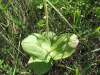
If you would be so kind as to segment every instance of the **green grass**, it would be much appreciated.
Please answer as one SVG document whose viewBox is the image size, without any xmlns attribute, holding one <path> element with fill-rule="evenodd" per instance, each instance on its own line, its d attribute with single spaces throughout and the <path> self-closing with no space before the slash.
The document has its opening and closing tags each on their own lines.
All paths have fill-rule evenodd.
<svg viewBox="0 0 100 75">
<path fill-rule="evenodd" d="M 99 70 L 100 60 L 100 43 L 99 45 L 100 39 L 100 7 L 100 3 L 99 1 L 89 0 L 74 0 L 76 1 L 68 0 L 49 0 L 48 3 L 48 13 L 49 17 L 48 18 L 49 30 L 54 32 L 58 35 L 62 34 L 63 33 L 69 33 L 69 32 L 77 34 L 79 37 L 80 42 L 75 53 L 70 57 L 59 61 L 53 65 L 49 72 L 48 72 L 44 75 L 98 75 L 100 74 Z M 23 0 L 25 1 L 19 0 L 14 1 L 12 0 L 0 0 L 0 74 L 7 75 L 17 75 L 15 74 L 24 75 L 35 75 L 33 71 L 29 70 L 28 66 L 27 68 L 27 64 L 29 57 L 30 56 L 23 52 L 21 45 L 21 41 L 30 34 L 34 32 L 40 33 L 44 31 L 45 31 L 45 27 L 44 18 L 43 20 L 44 14 L 43 1 L 41 0 Z"/>
</svg>

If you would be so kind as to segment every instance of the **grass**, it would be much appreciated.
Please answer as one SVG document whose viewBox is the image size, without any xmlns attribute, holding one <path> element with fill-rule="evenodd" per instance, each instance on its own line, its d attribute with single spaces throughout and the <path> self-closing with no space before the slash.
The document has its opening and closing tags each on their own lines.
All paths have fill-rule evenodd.
<svg viewBox="0 0 100 75">
<path fill-rule="evenodd" d="M 58 35 L 60 35 L 62 33 L 66 33 L 70 32 L 72 33 L 76 33 L 79 37 L 80 42 L 75 53 L 70 57 L 59 61 L 54 61 L 55 63 L 50 70 L 50 71 L 45 74 L 46 75 L 98 75 L 100 74 L 99 70 L 100 60 L 100 43 L 99 45 L 100 39 L 100 8 L 99 6 L 100 2 L 91 0 L 92 1 L 86 0 L 74 0 L 76 1 L 68 0 L 49 0 L 48 3 L 49 24 L 49 30 L 54 32 Z M 7 75 L 35 75 L 33 71 L 29 70 L 29 69 L 27 66 L 27 64 L 29 57 L 26 53 L 24 53 L 21 47 L 20 42 L 31 33 L 36 32 L 40 33 L 44 31 L 45 31 L 45 26 L 43 16 L 44 18 L 44 11 L 43 4 L 42 0 L 37 1 L 31 0 L 23 0 L 25 1 L 20 0 L 16 1 L 10 0 L 0 0 L 0 74 Z"/>
</svg>

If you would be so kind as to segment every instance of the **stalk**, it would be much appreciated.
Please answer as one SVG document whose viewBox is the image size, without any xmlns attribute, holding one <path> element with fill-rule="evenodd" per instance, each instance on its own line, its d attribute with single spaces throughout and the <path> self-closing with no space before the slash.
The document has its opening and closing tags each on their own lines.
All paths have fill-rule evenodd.
<svg viewBox="0 0 100 75">
<path fill-rule="evenodd" d="M 48 1 L 44 0 L 44 5 L 45 17 L 44 16 L 45 20 L 46 28 L 47 38 L 49 41 L 49 36 L 48 35 L 49 31 L 48 18 L 48 13 L 47 6 L 47 2 Z"/>
</svg>

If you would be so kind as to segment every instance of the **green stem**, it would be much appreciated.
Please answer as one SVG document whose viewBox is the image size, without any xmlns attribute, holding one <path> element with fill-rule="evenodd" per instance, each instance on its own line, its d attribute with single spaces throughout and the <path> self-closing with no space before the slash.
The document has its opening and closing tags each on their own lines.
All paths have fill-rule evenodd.
<svg viewBox="0 0 100 75">
<path fill-rule="evenodd" d="M 45 17 L 46 29 L 48 40 L 49 40 L 48 32 L 49 32 L 48 19 L 48 15 L 47 6 L 47 2 L 48 1 L 44 0 L 44 5 Z"/>
</svg>

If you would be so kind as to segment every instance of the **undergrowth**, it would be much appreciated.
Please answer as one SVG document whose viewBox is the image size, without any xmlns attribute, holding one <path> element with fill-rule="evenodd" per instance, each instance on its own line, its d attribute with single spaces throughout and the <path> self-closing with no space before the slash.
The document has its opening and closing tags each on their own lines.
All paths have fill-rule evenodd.
<svg viewBox="0 0 100 75">
<path fill-rule="evenodd" d="M 100 20 L 100 4 L 99 0 L 74 0 L 76 1 L 68 0 L 48 0 L 51 2 L 49 3 L 48 1 L 48 10 L 49 30 L 54 32 L 58 35 L 60 35 L 62 33 L 74 33 L 79 36 L 79 39 L 80 41 L 75 52 L 71 57 L 57 61 L 54 61 L 54 64 L 50 70 L 44 75 L 99 75 L 100 73 L 100 68 L 99 70 L 100 62 Z M 30 56 L 23 52 L 21 45 L 21 41 L 30 34 L 35 32 L 40 33 L 44 31 L 45 31 L 44 12 L 43 0 L 0 0 L 0 75 L 35 75 L 33 71 L 28 68 L 27 64 L 29 57 Z M 65 21 L 67 20 L 68 22 Z"/>
</svg>

